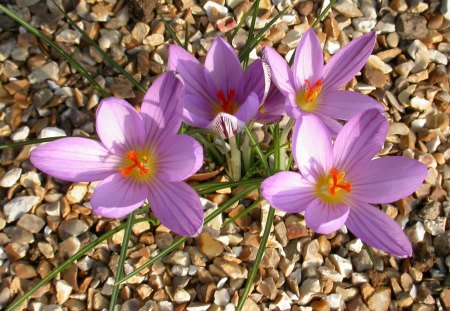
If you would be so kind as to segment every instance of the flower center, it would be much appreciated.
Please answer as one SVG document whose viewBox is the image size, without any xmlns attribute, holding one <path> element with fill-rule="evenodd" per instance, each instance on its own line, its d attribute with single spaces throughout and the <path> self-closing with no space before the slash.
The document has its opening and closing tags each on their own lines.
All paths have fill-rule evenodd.
<svg viewBox="0 0 450 311">
<path fill-rule="evenodd" d="M 304 81 L 306 84 L 296 95 L 296 102 L 299 107 L 304 111 L 311 112 L 316 109 L 317 105 L 317 99 L 320 92 L 322 88 L 322 80 L 317 80 L 313 85 L 308 79 Z"/>
<path fill-rule="evenodd" d="M 319 198 L 327 202 L 332 203 L 341 203 L 345 202 L 347 193 L 351 193 L 351 184 L 345 180 L 345 172 L 339 171 L 335 168 L 332 168 L 328 174 L 319 179 L 316 185 L 316 193 Z"/>
<path fill-rule="evenodd" d="M 124 177 L 128 178 L 130 177 L 137 180 L 141 181 L 148 180 L 154 175 L 155 162 L 155 158 L 150 152 L 146 151 L 139 151 L 131 150 L 126 153 L 122 161 L 122 165 L 119 169 L 120 174 Z"/>
<path fill-rule="evenodd" d="M 223 91 L 219 90 L 217 93 L 217 97 L 220 101 L 220 105 L 219 112 L 222 112 L 230 114 L 234 114 L 237 110 L 237 106 L 234 100 L 236 93 L 234 89 L 230 89 L 230 90 L 227 96 L 225 96 Z"/>
</svg>

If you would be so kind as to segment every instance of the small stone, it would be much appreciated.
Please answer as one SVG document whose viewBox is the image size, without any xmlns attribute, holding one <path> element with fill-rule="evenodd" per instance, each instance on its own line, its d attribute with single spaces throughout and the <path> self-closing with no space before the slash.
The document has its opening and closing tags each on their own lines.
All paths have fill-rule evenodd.
<svg viewBox="0 0 450 311">
<path fill-rule="evenodd" d="M 424 111 L 431 107 L 431 103 L 427 99 L 416 96 L 410 100 L 410 103 L 412 107 L 421 111 Z"/>
<path fill-rule="evenodd" d="M 246 278 L 248 273 L 246 269 L 242 267 L 238 264 L 224 259 L 219 257 L 214 260 L 214 265 L 215 265 L 221 269 L 225 274 L 227 276 L 233 279 L 241 279 Z"/>
<path fill-rule="evenodd" d="M 315 300 L 317 301 L 313 301 L 310 306 L 311 306 L 314 311 L 329 311 L 331 310 L 329 302 L 326 300 Z"/>
<path fill-rule="evenodd" d="M 422 222 L 418 222 L 412 226 L 407 228 L 406 231 L 406 233 L 409 239 L 412 243 L 418 243 L 423 241 L 424 237 L 426 232 Z"/>
<path fill-rule="evenodd" d="M 5 173 L 0 179 L 0 187 L 8 188 L 13 186 L 19 179 L 21 175 L 22 171 L 22 169 L 20 168 L 13 168 Z"/>
<path fill-rule="evenodd" d="M 375 290 L 374 294 L 370 297 L 369 298 L 367 302 L 369 309 L 373 311 L 384 311 L 388 310 L 391 300 L 391 290 L 388 288 L 384 287 L 380 287 Z"/>
<path fill-rule="evenodd" d="M 321 288 L 320 286 L 320 282 L 318 279 L 314 278 L 309 278 L 304 281 L 301 286 L 299 292 L 300 290 L 300 294 L 299 301 L 300 305 L 304 305 L 308 303 L 312 298 L 314 294 L 320 293 Z"/>
<path fill-rule="evenodd" d="M 68 257 L 72 256 L 77 253 L 81 246 L 81 245 L 80 241 L 76 238 L 77 237 L 71 236 L 59 244 L 58 249 L 61 253 Z"/>
<path fill-rule="evenodd" d="M 30 83 L 33 84 L 43 82 L 47 80 L 59 81 L 59 67 L 57 63 L 53 61 L 51 61 L 38 69 L 32 72 L 28 77 Z"/>
<path fill-rule="evenodd" d="M 360 253 L 362 249 L 363 245 L 362 241 L 359 239 L 354 239 L 346 244 L 346 248 L 356 253 Z"/>
<path fill-rule="evenodd" d="M 71 236 L 76 237 L 87 231 L 89 227 L 83 220 L 77 219 L 69 219 L 71 220 L 62 221 L 59 226 L 58 228 L 58 232 L 61 238 L 63 239 L 67 238 Z"/>
<path fill-rule="evenodd" d="M 235 19 L 231 16 L 226 16 L 226 17 L 219 19 L 216 23 L 216 27 L 219 31 L 223 33 L 228 32 L 234 29 L 237 25 L 237 23 Z"/>
<path fill-rule="evenodd" d="M 66 197 L 70 205 L 71 204 L 80 203 L 86 194 L 88 190 L 87 184 L 85 183 L 76 183 L 78 184 L 73 184 L 69 189 L 67 193 Z"/>
<path fill-rule="evenodd" d="M 32 207 L 39 201 L 39 197 L 35 196 L 23 196 L 21 197 L 16 197 L 4 205 L 3 210 L 5 216 L 8 223 L 18 220 L 21 216 L 31 210 Z"/>
<path fill-rule="evenodd" d="M 20 182 L 20 183 L 23 187 L 32 189 L 36 186 L 40 186 L 42 184 L 41 183 L 38 172 L 31 171 L 21 175 Z"/>
<path fill-rule="evenodd" d="M 285 292 L 281 292 L 281 295 L 278 295 L 276 300 L 275 303 L 276 307 L 282 311 L 287 310 L 291 310 L 292 300 Z"/>
<path fill-rule="evenodd" d="M 23 126 L 19 128 L 15 131 L 15 132 L 11 134 L 11 139 L 15 142 L 17 142 L 25 140 L 28 136 L 30 132 L 30 128 L 27 126 Z"/>
<path fill-rule="evenodd" d="M 144 42 L 142 43 L 156 47 L 164 43 L 164 36 L 163 34 L 155 33 L 145 38 Z"/>
<path fill-rule="evenodd" d="M 214 294 L 214 303 L 219 306 L 226 306 L 230 301 L 230 295 L 227 289 L 225 288 L 221 288 L 223 289 L 216 290 L 216 291 Z"/>
<path fill-rule="evenodd" d="M 14 265 L 14 270 L 16 274 L 16 276 L 20 278 L 21 279 L 30 279 L 36 277 L 37 275 L 35 268 L 31 265 L 21 262 L 18 263 Z"/>
<path fill-rule="evenodd" d="M 190 301 L 191 297 L 189 293 L 185 290 L 181 288 L 177 289 L 174 295 L 173 300 L 175 303 L 180 304 L 186 303 Z"/>
<path fill-rule="evenodd" d="M 41 138 L 59 137 L 66 136 L 66 134 L 63 130 L 56 127 L 46 127 L 42 129 L 38 137 L 38 138 L 43 139 Z"/>
<path fill-rule="evenodd" d="M 376 19 L 374 19 L 366 17 L 360 17 L 358 18 L 354 18 L 352 21 L 355 30 L 359 31 L 363 33 L 367 33 L 373 29 L 376 25 L 377 23 Z"/>
<path fill-rule="evenodd" d="M 440 297 L 440 298 L 444 308 L 447 310 L 449 310 L 450 308 L 450 289 L 446 288 L 441 292 Z"/>
<path fill-rule="evenodd" d="M 62 280 L 58 280 L 56 284 L 56 294 L 57 300 L 60 305 L 64 304 L 69 298 L 70 295 L 73 289 L 66 281 Z"/>
<path fill-rule="evenodd" d="M 41 218 L 35 215 L 30 214 L 26 213 L 27 214 L 23 214 L 17 223 L 17 226 L 27 230 L 31 232 L 32 233 L 38 233 L 45 225 L 45 221 Z"/>
<path fill-rule="evenodd" d="M 406 293 L 400 293 L 396 298 L 397 303 L 398 307 L 402 308 L 409 308 L 414 302 L 410 294 Z"/>
<path fill-rule="evenodd" d="M 310 233 L 303 221 L 300 220 L 297 216 L 291 215 L 286 218 L 285 223 L 287 231 L 287 236 L 289 240 L 291 240 L 310 236 Z"/>
<path fill-rule="evenodd" d="M 256 290 L 264 296 L 270 299 L 270 300 L 274 300 L 276 297 L 277 293 L 277 289 L 272 277 L 271 279 L 270 277 L 269 277 L 260 282 L 256 289 Z"/>
<path fill-rule="evenodd" d="M 347 17 L 352 18 L 359 17 L 363 16 L 363 14 L 359 9 L 356 3 L 351 0 L 339 0 L 334 4 L 333 8 L 341 14 Z"/>
<path fill-rule="evenodd" d="M 446 225 L 447 219 L 446 217 L 438 217 L 434 220 L 425 220 L 424 222 L 424 226 L 425 230 L 433 236 L 438 236 L 442 234 L 444 234 Z"/>
<path fill-rule="evenodd" d="M 398 135 L 403 136 L 408 135 L 409 132 L 409 128 L 406 124 L 398 122 L 394 122 L 389 124 L 389 127 L 387 135 L 388 136 Z"/>
<path fill-rule="evenodd" d="M 205 231 L 201 233 L 198 239 L 199 247 L 200 251 L 206 255 L 209 259 L 213 259 L 219 256 L 223 253 L 224 249 L 222 243 L 221 243 L 213 238 L 211 234 Z"/>
<path fill-rule="evenodd" d="M 228 9 L 224 6 L 217 3 L 213 1 L 207 1 L 204 5 L 203 7 L 207 13 L 207 14 L 209 21 L 213 23 L 222 18 L 228 13 Z"/>
<path fill-rule="evenodd" d="M 350 260 L 335 254 L 331 254 L 329 258 L 339 273 L 345 278 L 350 277 L 353 270 L 353 268 Z"/>
<path fill-rule="evenodd" d="M 142 22 L 137 22 L 131 32 L 131 34 L 134 40 L 135 40 L 139 43 L 142 43 L 149 32 L 150 31 L 150 27 L 146 24 Z"/>
<path fill-rule="evenodd" d="M 318 268 L 319 273 L 334 282 L 341 282 L 343 281 L 343 277 L 341 274 L 334 270 L 325 266 L 322 266 Z"/>
<path fill-rule="evenodd" d="M 396 25 L 396 29 L 401 38 L 406 40 L 421 39 L 425 38 L 428 34 L 427 21 L 424 17 L 418 14 L 410 13 L 401 13 L 397 18 Z"/>
</svg>

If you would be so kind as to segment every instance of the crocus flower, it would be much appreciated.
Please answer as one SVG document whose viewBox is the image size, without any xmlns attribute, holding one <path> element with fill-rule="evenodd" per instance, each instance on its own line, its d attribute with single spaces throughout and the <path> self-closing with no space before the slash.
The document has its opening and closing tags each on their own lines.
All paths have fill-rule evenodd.
<svg viewBox="0 0 450 311">
<path fill-rule="evenodd" d="M 285 113 L 285 104 L 286 98 L 279 90 L 273 82 L 270 85 L 269 91 L 259 109 L 255 119 L 259 122 L 267 124 L 271 123 L 275 123 L 281 119 Z"/>
<path fill-rule="evenodd" d="M 371 204 L 383 204 L 398 200 L 414 192 L 422 183 L 427 173 L 425 166 L 413 159 L 395 156 L 372 159 L 382 147 L 387 131 L 388 125 L 387 121 L 378 110 L 371 109 L 361 113 L 354 117 L 341 129 L 333 145 L 328 131 L 318 117 L 310 114 L 302 116 L 296 123 L 293 135 L 293 150 L 294 158 L 300 172 L 280 172 L 265 180 L 262 185 L 262 196 L 273 206 L 288 213 L 305 212 L 304 216 L 308 226 L 318 233 L 328 234 L 338 229 L 345 224 L 352 233 L 368 244 L 396 256 L 410 256 L 412 252 L 411 244 L 399 225 L 389 217 Z"/>
<path fill-rule="evenodd" d="M 263 47 L 263 58 L 270 68 L 273 80 L 280 90 L 288 99 L 286 103 L 286 113 L 296 119 L 303 113 L 309 113 L 314 114 L 320 118 L 334 136 L 338 133 L 342 126 L 336 119 L 347 120 L 362 111 L 373 108 L 383 110 L 383 106 L 369 96 L 356 92 L 341 90 L 363 67 L 372 52 L 376 37 L 375 31 L 354 40 L 336 53 L 325 66 L 320 42 L 313 29 L 309 29 L 302 37 L 296 49 L 292 71 L 284 58 L 279 55 L 275 50 L 269 47 Z"/>
<path fill-rule="evenodd" d="M 92 209 L 96 214 L 111 218 L 120 218 L 139 208 L 147 198 L 155 216 L 167 227 L 174 232 L 186 236 L 196 236 L 201 229 L 203 222 L 203 213 L 199 197 L 193 189 L 183 181 L 192 175 L 201 167 L 203 159 L 202 147 L 191 137 L 177 134 L 182 118 L 182 108 L 178 100 L 183 84 L 170 72 L 158 78 L 145 95 L 140 114 L 126 101 L 112 97 L 102 100 L 97 110 L 96 121 L 96 130 L 101 142 L 85 138 L 70 137 L 51 142 L 36 148 L 31 155 L 31 161 L 38 169 L 51 176 L 71 182 L 85 182 L 102 181 L 95 187 L 91 200 Z"/>
<path fill-rule="evenodd" d="M 212 129 L 217 131 L 225 137 L 233 136 L 237 132 L 243 128 L 244 124 L 255 117 L 267 91 L 270 85 L 268 72 L 263 67 L 261 60 L 257 60 L 250 64 L 244 72 L 236 53 L 232 47 L 221 37 L 217 37 L 212 44 L 207 54 L 204 66 L 197 59 L 180 47 L 172 44 L 169 48 L 169 58 L 168 65 L 170 70 L 177 71 L 181 76 L 185 89 L 182 99 L 184 103 L 184 121 L 191 126 Z"/>
</svg>

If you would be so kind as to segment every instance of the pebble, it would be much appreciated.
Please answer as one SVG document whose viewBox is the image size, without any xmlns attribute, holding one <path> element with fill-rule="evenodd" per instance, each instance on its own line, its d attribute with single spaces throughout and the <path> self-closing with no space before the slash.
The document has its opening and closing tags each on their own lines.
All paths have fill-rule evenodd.
<svg viewBox="0 0 450 311">
<path fill-rule="evenodd" d="M 181 304 L 189 302 L 191 298 L 190 294 L 185 290 L 181 288 L 177 289 L 174 295 L 173 301 L 177 303 L 177 304 Z"/>
<path fill-rule="evenodd" d="M 73 288 L 67 282 L 63 280 L 58 280 L 56 283 L 56 294 L 57 300 L 60 305 L 64 304 L 69 298 L 71 293 L 72 293 Z"/>
<path fill-rule="evenodd" d="M 38 137 L 38 138 L 43 139 L 41 138 L 58 137 L 66 136 L 66 135 L 65 131 L 56 127 L 46 127 L 42 129 Z"/>
<path fill-rule="evenodd" d="M 216 290 L 216 291 L 214 294 L 214 304 L 218 305 L 219 306 L 226 306 L 230 301 L 230 295 L 227 289 L 223 288 L 223 289 Z"/>
<path fill-rule="evenodd" d="M 406 233 L 408 237 L 412 243 L 418 243 L 423 241 L 424 237 L 426 232 L 422 222 L 417 222 L 413 225 L 406 229 Z"/>
<path fill-rule="evenodd" d="M 15 142 L 17 142 L 25 140 L 28 136 L 30 132 L 30 128 L 27 126 L 21 126 L 23 127 L 19 127 L 15 132 L 11 134 L 11 139 Z"/>
<path fill-rule="evenodd" d="M 0 179 L 0 186 L 4 188 L 8 188 L 13 186 L 19 179 L 21 175 L 22 171 L 22 169 L 20 168 L 13 168 L 5 173 Z"/>
<path fill-rule="evenodd" d="M 198 239 L 199 247 L 200 251 L 206 255 L 209 259 L 213 259 L 219 256 L 223 253 L 224 249 L 223 245 L 212 237 L 211 234 L 205 231 L 201 233 Z"/>
<path fill-rule="evenodd" d="M 422 16 L 418 14 L 410 13 L 401 13 L 397 18 L 396 25 L 396 29 L 401 38 L 409 40 L 418 39 L 422 39 L 426 37 L 428 33 L 427 23 L 426 19 Z"/>
<path fill-rule="evenodd" d="M 352 275 L 351 274 L 353 270 L 352 265 L 350 260 L 335 254 L 331 254 L 329 258 L 339 273 L 345 278 L 346 278 Z"/>
<path fill-rule="evenodd" d="M 217 3 L 213 1 L 207 1 L 203 6 L 207 14 L 208 18 L 210 22 L 215 22 L 221 18 L 222 18 L 228 13 L 228 9 L 224 6 Z"/>
<path fill-rule="evenodd" d="M 334 9 L 344 16 L 352 18 L 359 17 L 363 16 L 363 14 L 359 9 L 357 5 L 354 1 L 350 0 L 339 0 L 334 4 L 333 9 Z"/>
<path fill-rule="evenodd" d="M 27 230 L 31 232 L 32 233 L 36 233 L 40 232 L 45 225 L 46 224 L 44 220 L 44 219 L 32 214 L 23 214 L 17 223 L 17 226 Z"/>
<path fill-rule="evenodd" d="M 312 298 L 315 294 L 320 293 L 321 288 L 320 286 L 320 282 L 318 279 L 314 278 L 310 278 L 305 280 L 302 284 L 300 288 L 300 294 L 299 301 L 300 305 L 304 305 L 308 303 Z"/>
<path fill-rule="evenodd" d="M 391 290 L 385 287 L 381 287 L 376 289 L 372 296 L 368 299 L 367 304 L 370 310 L 373 311 L 384 311 L 388 310 L 391 300 Z"/>
<path fill-rule="evenodd" d="M 69 219 L 71 220 L 66 220 L 61 222 L 58 228 L 58 232 L 61 238 L 63 239 L 67 238 L 71 236 L 76 237 L 87 231 L 89 227 L 83 220 L 79 219 Z"/>
<path fill-rule="evenodd" d="M 30 211 L 33 206 L 39 201 L 39 197 L 35 196 L 24 196 L 20 197 L 16 197 L 14 198 L 4 205 L 3 210 L 5 216 L 8 223 L 18 220 L 22 215 Z"/>
<path fill-rule="evenodd" d="M 88 191 L 87 183 L 76 183 L 78 184 L 73 184 L 69 189 L 66 195 L 66 197 L 70 205 L 71 204 L 80 203 Z"/>
<path fill-rule="evenodd" d="M 34 84 L 46 81 L 47 80 L 59 81 L 59 67 L 57 63 L 53 61 L 51 61 L 38 69 L 32 72 L 28 77 L 30 84 Z"/>
</svg>

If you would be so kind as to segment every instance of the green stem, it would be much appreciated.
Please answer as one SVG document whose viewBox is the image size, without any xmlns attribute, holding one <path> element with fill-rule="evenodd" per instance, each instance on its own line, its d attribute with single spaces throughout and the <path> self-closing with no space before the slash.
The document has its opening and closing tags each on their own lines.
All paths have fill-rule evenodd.
<svg viewBox="0 0 450 311">
<path fill-rule="evenodd" d="M 11 311 L 19 306 L 29 298 L 35 292 L 43 286 L 49 282 L 61 272 L 67 268 L 77 260 L 83 256 L 88 252 L 104 241 L 111 237 L 125 228 L 127 224 L 121 224 L 101 236 L 94 241 L 88 244 L 82 248 L 74 255 L 69 258 L 51 272 L 44 278 L 40 281 L 27 292 L 18 299 L 12 303 L 7 307 L 6 311 Z M 148 217 L 137 219 L 135 223 L 146 221 L 152 221 L 154 220 Z"/>
<path fill-rule="evenodd" d="M 59 136 L 57 137 L 52 137 L 37 139 L 32 140 L 24 141 L 13 143 L 2 145 L 0 145 L 0 150 L 19 147 L 27 145 L 37 144 L 47 142 L 53 141 L 59 139 L 67 137 L 65 136 Z"/>
<path fill-rule="evenodd" d="M 121 279 L 123 271 L 123 267 L 126 257 L 130 238 L 133 224 L 134 224 L 134 220 L 135 212 L 132 212 L 127 219 L 124 237 L 121 247 L 120 255 L 116 271 L 115 279 Z M 109 306 L 109 311 L 114 311 L 116 304 L 119 292 L 120 286 L 119 284 L 114 284 L 113 290 Z"/>
<path fill-rule="evenodd" d="M 258 143 L 253 135 L 252 131 L 248 127 L 246 124 L 245 129 L 245 130 L 252 144 L 252 147 L 255 147 L 255 149 L 257 153 L 259 158 L 260 158 L 261 162 L 266 170 L 269 171 L 270 169 L 269 165 L 268 165 L 266 157 L 265 157 L 263 152 Z"/>
<path fill-rule="evenodd" d="M 116 282 L 116 284 L 120 284 L 127 281 L 134 276 L 138 274 L 157 261 L 161 259 L 165 256 L 169 254 L 188 239 L 187 237 L 179 237 L 173 244 L 165 249 L 160 253 L 129 274 L 124 277 Z M 227 209 L 258 187 L 259 186 L 250 186 L 240 193 L 236 195 L 225 203 L 215 211 L 206 217 L 203 224 L 207 224 L 216 217 L 220 215 Z"/>
<path fill-rule="evenodd" d="M 261 178 L 255 178 L 257 179 L 248 180 L 244 180 L 228 182 L 204 183 L 191 186 L 197 191 L 197 193 L 201 195 L 214 192 L 218 190 L 224 189 L 227 188 L 231 188 L 243 185 L 258 185 L 265 179 Z"/>
<path fill-rule="evenodd" d="M 254 5 L 255 5 L 251 22 L 249 29 L 248 37 L 245 45 L 249 45 L 253 38 L 253 34 L 259 8 L 260 0 L 256 0 Z M 243 65 L 244 69 L 248 66 L 249 58 L 250 53 L 247 53 L 243 61 Z"/>
<path fill-rule="evenodd" d="M 229 136 L 230 154 L 230 169 L 232 177 L 234 181 L 239 181 L 241 178 L 241 153 L 237 145 L 236 138 L 236 136 L 231 136 L 230 138 Z"/>
<path fill-rule="evenodd" d="M 281 134 L 281 136 L 279 139 L 279 151 L 280 159 L 282 159 L 279 164 L 280 164 L 279 168 L 281 169 L 279 170 L 285 170 L 286 162 L 286 150 L 288 135 L 295 123 L 295 120 L 291 118 L 287 123 Z"/>
<path fill-rule="evenodd" d="M 50 46 L 54 48 L 56 52 L 66 59 L 82 76 L 86 78 L 89 82 L 97 91 L 102 97 L 108 97 L 109 93 L 105 91 L 89 73 L 74 59 L 60 47 L 60 46 L 44 35 L 36 28 L 24 20 L 19 17 L 13 12 L 6 7 L 0 3 L 0 11 L 4 13 L 9 17 L 29 31 L 37 37 L 45 42 Z"/>
<path fill-rule="evenodd" d="M 249 294 L 254 280 L 257 274 L 259 267 L 261 261 L 265 251 L 268 239 L 273 222 L 275 213 L 275 209 L 270 206 L 268 217 L 265 225 L 265 229 L 263 234 L 259 248 L 254 262 L 244 290 L 244 292 L 240 299 L 236 310 L 241 311 Z"/>
</svg>

